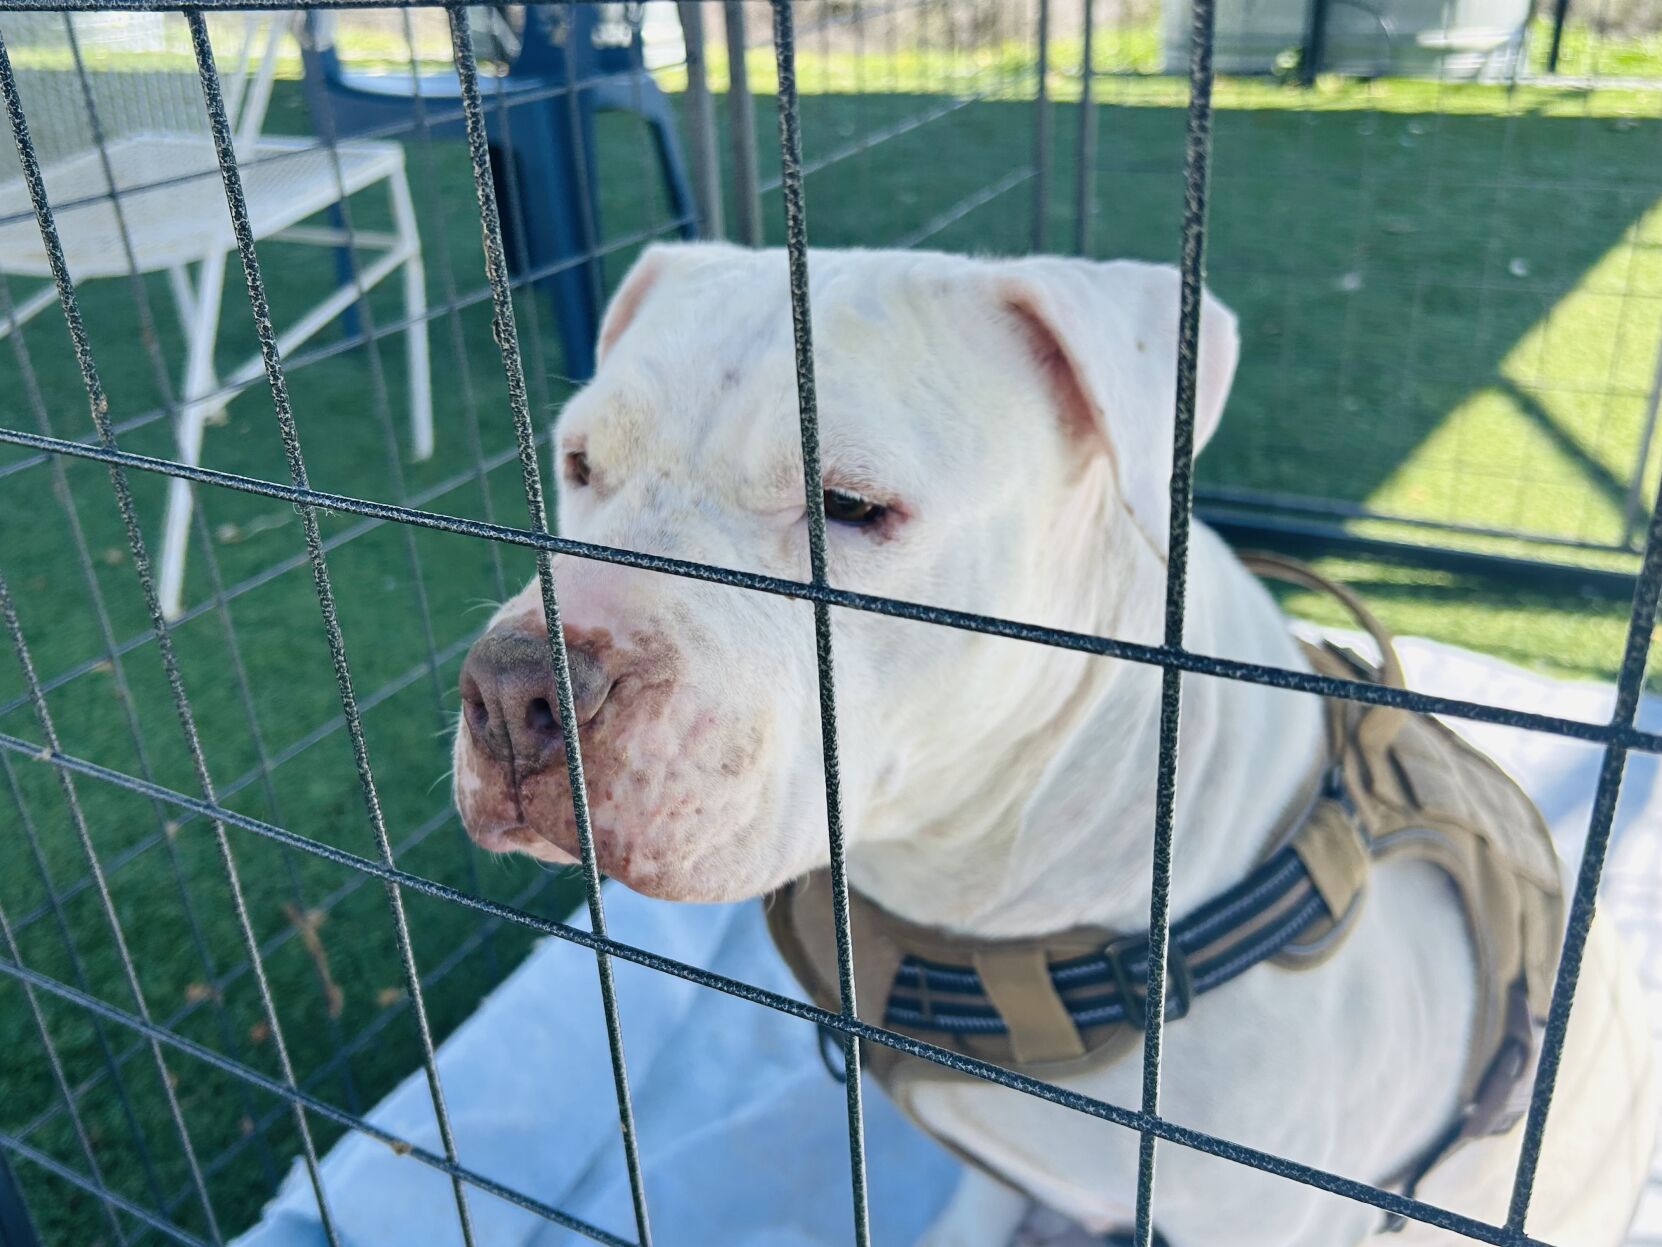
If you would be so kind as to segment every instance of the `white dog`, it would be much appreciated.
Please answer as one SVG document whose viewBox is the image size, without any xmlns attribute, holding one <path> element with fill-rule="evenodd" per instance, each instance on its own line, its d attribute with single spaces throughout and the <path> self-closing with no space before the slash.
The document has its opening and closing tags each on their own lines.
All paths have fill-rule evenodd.
<svg viewBox="0 0 1662 1247">
<path fill-rule="evenodd" d="M 989 262 L 925 253 L 813 253 L 811 283 L 831 576 L 838 587 L 1150 643 L 1161 640 L 1178 284 L 1170 267 L 1039 258 Z M 882 908 L 917 923 L 982 938 L 1033 936 L 1081 925 L 1134 933 L 1148 924 L 1159 669 L 842 609 L 832 613 L 850 885 Z M 716 901 L 764 895 L 828 861 L 812 617 L 802 602 L 591 561 L 556 559 L 600 868 L 634 889 L 669 899 Z M 588 542 L 805 580 L 808 560 L 786 260 L 781 252 L 689 245 L 651 248 L 628 275 L 604 319 L 599 372 L 563 413 L 557 448 L 562 533 Z M 1376 863 L 1361 910 L 1339 950 L 1316 970 L 1258 964 L 1166 1027 L 1162 1113 L 1172 1121 L 1368 1182 L 1383 1182 L 1433 1145 L 1452 1123 L 1474 1004 L 1473 948 L 1449 880 L 1424 861 Z M 1655 1122 L 1643 1006 L 1609 931 L 1594 926 L 1528 1227 L 1538 1238 L 1572 1247 L 1617 1247 L 1645 1177 Z M 1171 911 L 1179 918 L 1244 878 L 1320 762 L 1323 703 L 1307 695 L 1193 675 L 1185 679 Z M 1033 1199 L 1097 1232 L 1129 1224 L 1135 1199 L 1137 1134 L 982 1081 L 955 1077 L 921 1087 L 910 1106 L 926 1127 L 1021 1189 L 972 1171 L 927 1241 L 983 1247 L 1008 1243 Z M 455 794 L 469 831 L 481 845 L 569 863 L 577 845 L 536 582 L 500 610 L 465 665 Z M 1378 1210 L 1174 1145 L 1161 1145 L 1156 1224 L 1170 1247 L 1344 1247 L 1381 1230 Z M 1190 554 L 1187 645 L 1196 651 L 1302 670 L 1306 660 L 1269 595 L 1210 530 L 1196 524 Z M 1521 1127 L 1459 1149 L 1418 1188 L 1420 1197 L 1490 1221 L 1504 1218 Z M 1207 296 L 1196 409 L 1197 446 L 1216 429 L 1239 353 L 1233 315 Z M 1136 1054 L 1069 1084 L 1094 1098 L 1137 1106 L 1142 1072 Z M 1397 1244 L 1463 1242 L 1411 1223 Z"/>
</svg>

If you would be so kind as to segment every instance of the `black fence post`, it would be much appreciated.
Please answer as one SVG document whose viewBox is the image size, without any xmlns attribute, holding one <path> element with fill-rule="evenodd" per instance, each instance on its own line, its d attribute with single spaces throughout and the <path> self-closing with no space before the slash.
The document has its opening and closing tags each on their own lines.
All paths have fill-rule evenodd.
<svg viewBox="0 0 1662 1247">
<path fill-rule="evenodd" d="M 1051 111 L 1048 87 L 1049 65 L 1049 0 L 1038 0 L 1035 37 L 1036 55 L 1036 78 L 1034 98 L 1033 134 L 1035 179 L 1032 213 L 1032 251 L 1043 252 L 1045 245 L 1049 208 L 1052 159 L 1051 148 Z"/>
<path fill-rule="evenodd" d="M 1550 74 L 1558 71 L 1563 35 L 1569 7 L 1569 0 L 1555 0 L 1552 36 L 1550 46 L 1547 69 Z"/>
<path fill-rule="evenodd" d="M 1302 85 L 1309 86 L 1313 84 L 1321 69 L 1321 63 L 1325 54 L 1326 30 L 1331 0 L 1310 0 L 1303 44 L 1300 57 L 1299 74 Z"/>
<path fill-rule="evenodd" d="M 758 173 L 758 161 L 753 104 L 748 79 L 746 60 L 747 44 L 743 0 L 725 0 L 724 11 L 729 77 L 726 99 L 731 150 L 733 201 L 736 220 L 735 237 L 744 246 L 759 247 L 763 240 Z"/>
<path fill-rule="evenodd" d="M 4 1151 L 0 1149 L 0 1247 L 38 1247 L 39 1241 L 21 1192 Z"/>
<path fill-rule="evenodd" d="M 1659 337 L 1657 355 L 1653 367 L 1652 378 L 1646 405 L 1646 412 L 1628 490 L 1621 543 L 1623 547 L 1639 552 L 1638 537 L 1647 519 L 1644 494 L 1647 470 L 1658 426 L 1659 411 L 1662 411 L 1662 337 Z"/>
<path fill-rule="evenodd" d="M 1095 168 L 1097 120 L 1093 97 L 1093 63 L 1094 0 L 1085 0 L 1082 19 L 1082 49 L 1080 66 L 1081 94 L 1079 109 L 1078 147 L 1075 188 L 1075 226 L 1074 253 L 1083 256 L 1088 256 L 1091 240 L 1091 228 L 1095 207 Z"/>
</svg>

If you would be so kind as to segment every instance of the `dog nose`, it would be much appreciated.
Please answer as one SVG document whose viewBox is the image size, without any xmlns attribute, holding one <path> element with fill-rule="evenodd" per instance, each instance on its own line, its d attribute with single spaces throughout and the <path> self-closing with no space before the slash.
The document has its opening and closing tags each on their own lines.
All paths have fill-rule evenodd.
<svg viewBox="0 0 1662 1247">
<path fill-rule="evenodd" d="M 460 685 L 464 721 L 474 743 L 495 759 L 513 766 L 517 775 L 528 775 L 544 769 L 564 752 L 548 638 L 515 631 L 489 632 L 472 646 L 463 664 Z M 613 679 L 602 659 L 591 650 L 568 640 L 568 655 L 577 725 L 593 720 L 611 691 Z"/>
</svg>

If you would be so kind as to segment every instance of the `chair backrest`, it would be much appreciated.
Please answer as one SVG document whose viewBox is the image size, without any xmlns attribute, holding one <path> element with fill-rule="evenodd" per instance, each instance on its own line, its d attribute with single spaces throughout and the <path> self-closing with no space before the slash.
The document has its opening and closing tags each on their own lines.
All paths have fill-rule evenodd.
<svg viewBox="0 0 1662 1247">
<path fill-rule="evenodd" d="M 142 135 L 191 138 L 211 147 L 210 130 L 185 17 L 175 13 L 17 12 L 0 15 L 0 31 L 12 60 L 29 132 L 43 164 L 47 166 L 95 150 L 100 133 L 107 144 Z M 269 101 L 280 40 L 289 19 L 284 15 L 213 15 L 207 20 L 226 103 L 239 147 L 258 136 Z M 11 134 L 0 145 L 0 185 L 22 175 Z"/>
<path fill-rule="evenodd" d="M 601 3 L 570 6 L 530 6 L 515 71 L 561 79 L 566 71 L 565 41 L 572 40 L 571 68 L 578 83 L 606 74 L 631 73 L 641 68 L 641 5 L 633 3 Z"/>
<path fill-rule="evenodd" d="M 468 6 L 476 59 L 485 74 L 533 76 L 555 82 L 565 81 L 568 71 L 566 45 L 571 40 L 570 69 L 579 83 L 608 74 L 637 71 L 641 66 L 641 5 L 611 2 L 564 5 L 497 4 Z M 408 15 L 408 30 L 416 45 L 412 50 L 404 28 L 405 15 L 396 11 L 308 11 L 305 21 L 308 73 L 317 72 L 328 82 L 339 83 L 348 76 L 378 73 L 406 77 L 411 56 L 422 66 L 450 59 L 449 41 L 441 12 L 421 10 Z"/>
<path fill-rule="evenodd" d="M 420 72 L 430 72 L 451 62 L 451 45 L 446 12 L 438 8 L 383 8 L 379 9 L 308 9 L 303 15 L 301 43 L 308 74 L 320 73 L 326 82 L 339 82 L 345 75 L 382 74 L 407 77 L 410 61 L 414 59 Z M 519 46 L 510 21 L 511 12 L 521 6 L 468 6 L 477 59 L 484 73 L 505 72 Z"/>
</svg>

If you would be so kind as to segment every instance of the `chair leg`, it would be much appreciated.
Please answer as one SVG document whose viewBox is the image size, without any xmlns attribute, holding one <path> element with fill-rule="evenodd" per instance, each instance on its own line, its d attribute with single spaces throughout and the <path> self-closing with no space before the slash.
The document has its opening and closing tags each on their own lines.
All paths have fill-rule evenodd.
<svg viewBox="0 0 1662 1247">
<path fill-rule="evenodd" d="M 227 257 L 223 252 L 203 258 L 196 291 L 192 295 L 189 280 L 182 270 L 170 275 L 176 301 L 185 296 L 178 309 L 186 329 L 187 357 L 176 427 L 177 453 L 180 461 L 193 467 L 199 463 L 204 426 L 210 413 L 224 409 L 206 398 L 217 388 L 214 356 Z M 164 615 L 171 620 L 182 614 L 184 575 L 194 497 L 192 483 L 178 477 L 170 478 L 158 573 L 158 594 Z"/>
<path fill-rule="evenodd" d="M 338 283 L 343 286 L 351 285 L 354 277 L 354 266 L 350 246 L 342 245 L 335 248 L 334 255 L 335 266 Z M 340 331 L 343 338 L 355 338 L 361 333 L 362 323 L 359 305 L 355 302 L 343 312 L 340 319 Z M 330 227 L 337 230 L 345 230 L 345 216 L 338 202 L 327 208 L 327 217 Z"/>
<path fill-rule="evenodd" d="M 643 115 L 651 131 L 672 211 L 679 223 L 678 232 L 682 238 L 691 239 L 698 237 L 699 216 L 679 144 L 674 118 L 666 97 L 654 87 L 651 96 L 643 102 Z"/>
<path fill-rule="evenodd" d="M 177 265 L 168 269 L 167 275 L 180 322 L 182 335 L 188 343 L 194 341 L 197 334 L 197 311 L 198 293 L 191 282 L 187 265 Z M 214 363 L 213 354 L 211 350 L 203 364 L 205 371 L 197 380 L 199 394 L 213 394 L 219 387 L 219 379 Z M 224 424 L 227 420 L 224 401 L 208 405 L 203 417 L 203 423 L 212 426 Z M 187 371 L 179 398 L 182 403 L 186 400 L 185 390 L 193 383 L 189 373 L 190 362 L 187 358 Z M 218 312 L 216 307 L 213 313 L 216 328 Z M 223 272 L 218 279 L 222 290 Z"/>
<path fill-rule="evenodd" d="M 393 216 L 401 247 L 406 255 L 403 265 L 405 313 L 410 323 L 405 334 L 413 459 L 420 461 L 430 458 L 434 451 L 433 415 L 425 276 L 419 232 L 407 180 L 400 168 L 389 180 Z"/>
<path fill-rule="evenodd" d="M 698 231 L 697 208 L 678 138 L 674 111 L 667 96 L 648 78 L 626 80 L 608 79 L 595 84 L 585 95 L 585 103 L 591 112 L 620 111 L 640 117 L 650 130 L 672 212 L 679 223 L 678 232 L 682 238 L 696 238 Z"/>
<path fill-rule="evenodd" d="M 552 303 L 562 345 L 565 375 L 580 382 L 592 376 L 599 315 L 595 288 L 597 272 L 588 236 L 588 209 L 579 191 L 582 175 L 575 163 L 582 158 L 572 132 L 569 97 L 561 97 L 535 109 L 518 109 L 511 122 L 518 195 L 527 234 L 526 253 L 532 267 L 547 273 L 536 284 Z"/>
</svg>

